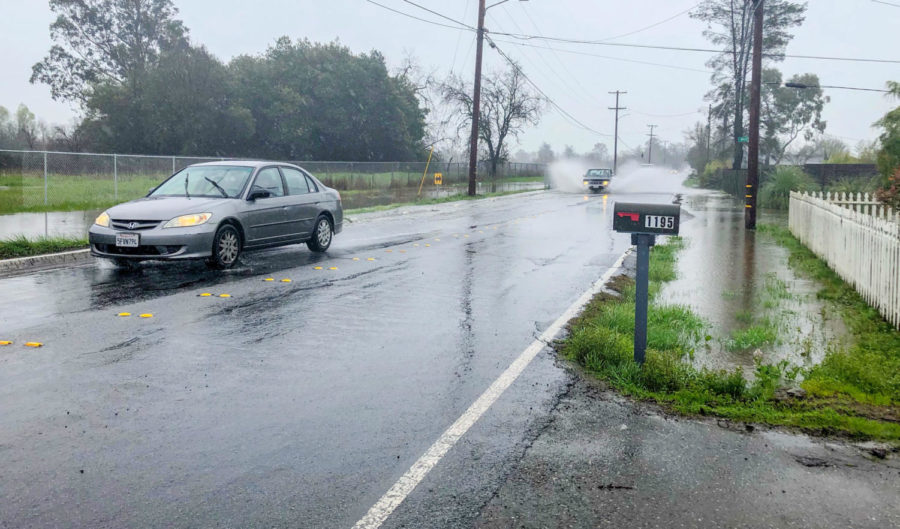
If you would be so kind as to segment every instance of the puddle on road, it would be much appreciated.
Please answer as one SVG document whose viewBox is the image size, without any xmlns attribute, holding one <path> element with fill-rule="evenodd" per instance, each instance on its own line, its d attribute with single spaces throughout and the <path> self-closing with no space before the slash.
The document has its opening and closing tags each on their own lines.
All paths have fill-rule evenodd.
<svg viewBox="0 0 900 529">
<path fill-rule="evenodd" d="M 72 237 L 87 237 L 87 231 L 101 211 L 95 210 L 85 211 L 37 213 L 23 213 L 4 215 L 0 215 L 0 240 L 11 238 L 20 235 L 30 238 L 59 236 Z"/>
<path fill-rule="evenodd" d="M 810 280 L 796 276 L 788 266 L 788 252 L 765 234 L 745 230 L 743 207 L 725 195 L 704 193 L 684 195 L 683 208 L 696 217 L 682 224 L 682 233 L 688 245 L 680 254 L 678 264 L 678 279 L 665 285 L 660 298 L 662 302 L 688 305 L 711 325 L 711 339 L 695 350 L 694 361 L 696 365 L 719 369 L 739 366 L 749 373 L 753 371 L 756 346 L 740 348 L 734 339 L 751 327 L 760 332 L 777 329 L 775 343 L 759 346 L 764 363 L 776 363 L 785 360 L 796 366 L 808 367 L 821 361 L 829 347 L 846 342 L 849 338 L 841 317 L 815 296 L 820 287 Z M 786 214 L 760 213 L 759 222 L 787 225 Z"/>
</svg>

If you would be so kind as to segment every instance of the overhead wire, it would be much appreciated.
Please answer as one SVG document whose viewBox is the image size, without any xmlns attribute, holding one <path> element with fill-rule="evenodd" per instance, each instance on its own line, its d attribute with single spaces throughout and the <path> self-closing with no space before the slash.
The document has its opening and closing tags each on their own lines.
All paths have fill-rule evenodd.
<svg viewBox="0 0 900 529">
<path fill-rule="evenodd" d="M 431 20 L 419 17 L 390 7 L 375 1 L 376 0 L 364 0 L 367 2 L 387 10 L 406 17 L 434 25 L 457 30 L 468 30 L 475 31 L 475 28 L 462 27 L 452 26 Z"/>
<path fill-rule="evenodd" d="M 490 37 L 486 35 L 485 37 L 496 51 L 536 90 L 547 100 L 549 104 L 564 116 L 581 128 L 600 136 L 611 137 L 613 135 L 600 132 L 588 126 L 576 118 L 560 106 L 551 98 L 535 83 L 525 74 L 515 61 L 510 58 L 507 54 L 494 43 Z"/>
<path fill-rule="evenodd" d="M 445 20 L 452 22 L 461 26 L 466 29 L 475 30 L 476 28 L 460 21 L 447 16 L 440 13 L 410 0 L 402 0 L 406 3 L 425 11 L 435 15 Z"/>
<path fill-rule="evenodd" d="M 615 36 L 601 39 L 603 41 L 608 41 L 617 39 L 636 34 L 653 28 L 675 19 L 688 13 L 699 5 L 704 2 L 697 2 L 697 3 L 686 9 L 665 19 L 639 29 Z"/>
</svg>

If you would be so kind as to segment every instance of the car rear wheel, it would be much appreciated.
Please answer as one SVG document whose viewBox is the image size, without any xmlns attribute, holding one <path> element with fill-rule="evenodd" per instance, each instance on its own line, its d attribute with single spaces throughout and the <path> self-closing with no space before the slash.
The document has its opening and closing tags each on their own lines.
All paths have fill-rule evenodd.
<svg viewBox="0 0 900 529">
<path fill-rule="evenodd" d="M 207 263 L 210 267 L 218 269 L 226 269 L 231 267 L 237 262 L 241 252 L 241 239 L 240 234 L 234 226 L 229 224 L 225 224 L 218 229 L 215 235 L 212 250 L 212 254 Z"/>
<path fill-rule="evenodd" d="M 325 216 L 323 215 L 318 217 L 312 236 L 308 242 L 307 240 L 307 245 L 310 250 L 316 252 L 324 252 L 329 248 L 333 238 L 333 229 L 330 220 Z"/>
</svg>

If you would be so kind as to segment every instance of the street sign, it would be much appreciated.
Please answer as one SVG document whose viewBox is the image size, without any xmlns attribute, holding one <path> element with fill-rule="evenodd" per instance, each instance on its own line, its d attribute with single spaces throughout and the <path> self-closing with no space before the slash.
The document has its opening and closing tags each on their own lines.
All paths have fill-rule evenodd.
<svg viewBox="0 0 900 529">
<path fill-rule="evenodd" d="M 650 249 L 655 243 L 656 234 L 677 235 L 679 231 L 680 205 L 624 203 L 617 202 L 614 207 L 613 227 L 616 232 L 631 233 L 632 244 L 637 247 L 637 260 L 635 284 L 635 319 L 634 342 L 634 361 L 640 364 L 644 363 L 647 340 L 647 323 L 649 280 L 649 259 Z"/>
<path fill-rule="evenodd" d="M 437 185 L 442 185 L 442 173 L 434 173 L 434 184 Z"/>
<path fill-rule="evenodd" d="M 742 136 L 738 138 L 738 142 L 741 143 L 748 143 L 749 141 L 749 137 L 747 136 Z"/>
<path fill-rule="evenodd" d="M 680 214 L 680 206 L 663 204 L 645 204 L 617 202 L 614 207 L 613 227 L 615 231 L 629 233 L 643 233 L 667 235 L 675 235 L 679 234 Z"/>
</svg>

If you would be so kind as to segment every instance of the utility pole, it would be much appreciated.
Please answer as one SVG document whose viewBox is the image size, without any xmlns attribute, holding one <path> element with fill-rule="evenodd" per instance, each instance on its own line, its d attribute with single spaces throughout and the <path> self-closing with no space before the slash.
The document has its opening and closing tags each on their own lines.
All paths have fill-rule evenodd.
<svg viewBox="0 0 900 529">
<path fill-rule="evenodd" d="M 647 125 L 650 129 L 648 146 L 648 164 L 652 164 L 652 144 L 654 136 L 653 131 L 654 128 L 658 127 L 658 125 Z"/>
<path fill-rule="evenodd" d="M 708 113 L 708 119 L 707 142 L 707 148 L 706 165 L 710 164 L 711 154 L 711 134 L 712 112 L 712 106 L 710 103 Z"/>
<path fill-rule="evenodd" d="M 619 98 L 620 94 L 627 94 L 627 92 L 618 90 L 614 92 L 608 92 L 616 95 L 616 103 L 615 107 L 607 107 L 610 109 L 615 111 L 615 119 L 614 142 L 614 163 L 613 174 L 617 173 L 617 154 L 618 130 L 619 110 L 624 110 L 628 107 L 619 107 Z"/>
<path fill-rule="evenodd" d="M 745 205 L 745 229 L 756 229 L 756 211 L 759 174 L 759 139 L 761 88 L 761 69 L 764 13 L 764 0 L 757 0 L 754 12 L 753 41 L 751 76 L 751 85 L 749 119 L 748 169 L 746 182 Z"/>
<path fill-rule="evenodd" d="M 468 186 L 468 196 L 475 196 L 476 192 L 476 179 L 478 152 L 478 136 L 480 113 L 481 81 L 482 61 L 484 30 L 484 22 L 486 10 L 485 0 L 479 0 L 477 32 L 477 38 L 475 72 L 473 100 L 472 103 L 472 125 L 470 142 Z"/>
</svg>

